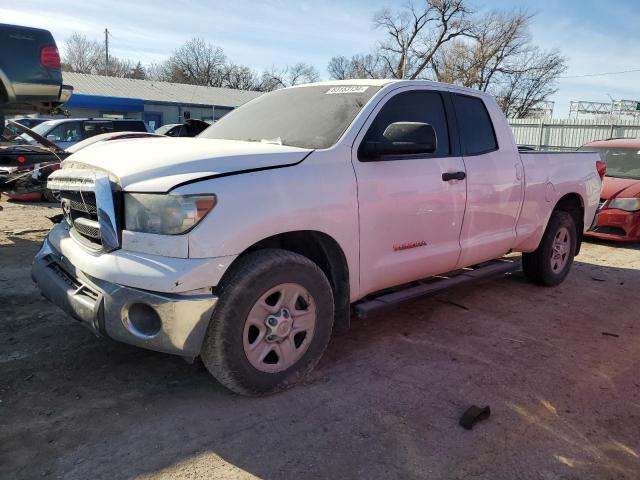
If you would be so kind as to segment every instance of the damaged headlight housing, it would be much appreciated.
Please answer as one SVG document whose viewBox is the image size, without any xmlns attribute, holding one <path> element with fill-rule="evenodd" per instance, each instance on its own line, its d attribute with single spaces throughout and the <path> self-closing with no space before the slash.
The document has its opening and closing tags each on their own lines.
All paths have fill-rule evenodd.
<svg viewBox="0 0 640 480">
<path fill-rule="evenodd" d="M 178 195 L 131 193 L 124 195 L 125 228 L 130 231 L 168 235 L 175 235 L 185 233 L 195 227 L 214 207 L 216 203 L 216 195 Z"/>
<path fill-rule="evenodd" d="M 640 198 L 615 198 L 609 202 L 607 207 L 610 209 L 618 209 L 627 211 L 631 212 L 640 210 Z"/>
</svg>

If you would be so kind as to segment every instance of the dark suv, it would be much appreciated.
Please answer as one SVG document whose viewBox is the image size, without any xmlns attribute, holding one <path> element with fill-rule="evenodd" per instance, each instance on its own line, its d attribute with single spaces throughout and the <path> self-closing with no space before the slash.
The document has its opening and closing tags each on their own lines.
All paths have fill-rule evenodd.
<svg viewBox="0 0 640 480">
<path fill-rule="evenodd" d="M 58 107 L 69 99 L 73 89 L 62 84 L 62 78 L 60 58 L 56 44 L 50 32 L 46 30 L 5 24 L 0 24 L 0 126 L 4 125 L 4 114 L 21 114 L 37 112 L 47 113 Z"/>
</svg>

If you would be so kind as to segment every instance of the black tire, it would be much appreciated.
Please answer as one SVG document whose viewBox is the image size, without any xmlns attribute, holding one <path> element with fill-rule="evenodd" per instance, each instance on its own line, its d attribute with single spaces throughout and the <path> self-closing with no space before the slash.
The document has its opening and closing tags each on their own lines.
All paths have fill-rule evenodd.
<svg viewBox="0 0 640 480">
<path fill-rule="evenodd" d="M 265 249 L 249 253 L 237 260 L 216 290 L 219 300 L 211 319 L 201 350 L 201 358 L 208 371 L 221 383 L 234 392 L 248 396 L 257 396 L 270 394 L 289 388 L 298 382 L 315 367 L 325 350 L 330 339 L 334 318 L 334 306 L 332 289 L 325 275 L 317 265 L 305 257 L 292 252 L 276 249 Z M 285 370 L 275 373 L 267 373 L 257 369 L 249 362 L 243 346 L 245 322 L 249 313 L 260 297 L 272 288 L 284 283 L 295 283 L 305 288 L 313 298 L 315 304 L 316 322 L 314 332 L 307 348 L 298 361 Z"/>
<path fill-rule="evenodd" d="M 570 270 L 572 265 L 576 250 L 577 240 L 577 229 L 573 217 L 568 213 L 564 211 L 553 211 L 539 246 L 536 250 L 530 253 L 524 253 L 522 256 L 522 264 L 524 273 L 528 280 L 536 284 L 543 286 L 555 286 L 563 282 Z M 565 228 L 569 235 L 568 249 L 566 261 L 563 267 L 555 271 L 552 264 L 552 255 L 554 242 L 556 238 Z"/>
</svg>

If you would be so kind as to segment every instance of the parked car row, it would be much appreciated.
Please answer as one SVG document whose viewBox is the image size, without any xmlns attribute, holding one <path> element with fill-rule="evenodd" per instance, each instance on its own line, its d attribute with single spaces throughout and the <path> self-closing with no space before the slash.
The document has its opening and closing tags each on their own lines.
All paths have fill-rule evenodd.
<svg viewBox="0 0 640 480">
<path fill-rule="evenodd" d="M 91 119 L 64 119 L 48 120 L 40 123 L 32 128 L 34 132 L 52 142 L 63 149 L 71 146 L 81 141 L 99 134 L 114 132 L 148 132 L 149 130 L 143 120 L 89 118 Z M 36 143 L 33 139 L 24 133 L 19 138 L 25 142 L 30 143 Z"/>
<path fill-rule="evenodd" d="M 10 133 L 3 136 L 7 138 L 13 136 L 10 142 L 0 143 L 0 191 L 12 199 L 34 201 L 43 197 L 50 201 L 56 201 L 52 194 L 46 188 L 47 177 L 59 168 L 60 162 L 76 151 L 98 142 L 121 138 L 131 138 L 145 135 L 156 136 L 147 131 L 143 121 L 111 121 L 107 122 L 88 120 L 57 120 L 49 122 L 43 122 L 32 130 L 17 122 L 9 121 L 6 128 Z M 80 128 L 85 137 L 77 141 L 61 142 L 59 135 L 72 128 Z M 59 132 L 51 135 L 51 131 Z M 67 137 L 68 141 L 74 137 Z"/>
<path fill-rule="evenodd" d="M 170 124 L 164 125 L 155 130 L 155 133 L 173 137 L 195 137 L 211 125 L 203 120 L 190 119 L 181 124 Z"/>
</svg>

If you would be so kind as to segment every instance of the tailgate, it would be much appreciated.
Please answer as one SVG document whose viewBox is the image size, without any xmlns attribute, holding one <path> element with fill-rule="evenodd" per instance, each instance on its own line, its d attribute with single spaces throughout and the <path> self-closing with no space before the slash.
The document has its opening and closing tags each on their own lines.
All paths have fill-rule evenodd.
<svg viewBox="0 0 640 480">
<path fill-rule="evenodd" d="M 41 48 L 48 46 L 57 46 L 51 33 L 46 30 L 12 25 L 0 24 L 0 70 L 12 85 L 16 83 L 33 84 L 62 84 L 62 78 L 60 70 L 46 68 L 40 64 Z"/>
</svg>

